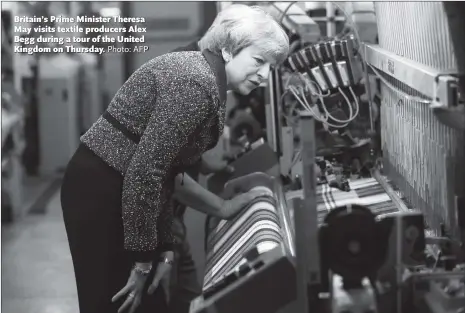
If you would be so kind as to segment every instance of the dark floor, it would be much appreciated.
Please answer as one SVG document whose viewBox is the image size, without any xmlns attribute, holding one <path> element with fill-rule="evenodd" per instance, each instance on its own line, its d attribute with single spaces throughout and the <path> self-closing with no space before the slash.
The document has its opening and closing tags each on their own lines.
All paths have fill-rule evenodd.
<svg viewBox="0 0 465 313">
<path fill-rule="evenodd" d="M 2 311 L 4 313 L 78 313 L 77 297 L 72 263 L 62 217 L 59 195 L 59 190 L 56 190 L 40 213 L 30 214 L 9 225 L 2 225 Z M 204 215 L 189 209 L 186 214 L 186 221 L 195 261 L 199 268 L 199 273 L 203 273 L 203 227 Z"/>
</svg>

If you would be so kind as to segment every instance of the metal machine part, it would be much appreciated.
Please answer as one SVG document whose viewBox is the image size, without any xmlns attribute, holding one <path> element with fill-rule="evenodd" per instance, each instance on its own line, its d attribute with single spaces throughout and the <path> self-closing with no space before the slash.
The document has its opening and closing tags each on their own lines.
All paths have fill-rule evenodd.
<svg viewBox="0 0 465 313">
<path fill-rule="evenodd" d="M 338 274 L 333 276 L 332 290 L 331 313 L 344 313 L 348 312 L 353 313 L 374 313 L 378 312 L 377 309 L 376 294 L 368 279 L 364 279 L 361 286 L 356 289 L 345 289 L 343 285 L 343 280 Z"/>
<path fill-rule="evenodd" d="M 265 7 L 269 12 L 279 20 L 282 21 L 283 26 L 292 34 L 297 34 L 300 38 L 303 43 L 313 43 L 317 41 L 320 37 L 320 29 L 318 24 L 309 17 L 305 11 L 294 3 L 290 2 L 275 2 Z"/>
<path fill-rule="evenodd" d="M 217 312 L 226 313 L 235 313 L 239 312 L 250 313 L 264 313 L 275 312 L 290 302 L 295 298 L 295 283 L 296 279 L 294 267 L 292 259 L 287 256 L 285 251 L 281 246 L 277 246 L 272 250 L 262 254 L 252 261 L 244 263 L 234 271 L 227 275 L 213 286 L 204 291 L 203 295 L 193 300 L 190 307 L 190 313 L 213 313 Z"/>
<path fill-rule="evenodd" d="M 366 42 L 372 43 L 376 43 L 378 35 L 376 20 L 375 14 L 374 3 L 370 1 L 364 2 L 359 1 L 355 2 L 346 2 L 344 6 L 345 13 L 351 17 L 352 23 L 355 28 L 356 28 L 361 41 Z"/>
<path fill-rule="evenodd" d="M 322 256 L 322 264 L 336 274 L 340 275 L 343 279 L 355 282 L 361 284 L 364 277 L 373 277 L 381 265 L 383 260 L 383 255 L 381 242 L 383 241 L 382 234 L 379 233 L 374 214 L 367 207 L 356 205 L 347 205 L 349 206 L 339 207 L 329 212 L 324 222 L 319 231 L 320 245 Z"/>
<path fill-rule="evenodd" d="M 317 83 L 320 90 L 324 92 L 330 91 L 335 92 L 340 87 L 356 86 L 361 78 L 359 67 L 355 58 L 355 43 L 353 38 L 349 38 L 344 40 L 333 40 L 311 45 L 289 56 L 285 64 L 289 68 L 295 72 L 306 73 L 311 80 Z"/>
<path fill-rule="evenodd" d="M 437 118 L 430 106 L 449 107 L 460 106 L 457 101 L 457 80 L 452 75 L 458 73 L 453 46 L 448 35 L 447 19 L 441 2 L 415 3 L 389 2 L 391 3 L 375 3 L 379 35 L 379 47 L 366 45 L 366 61 L 376 72 L 381 81 L 381 135 L 384 173 L 402 192 L 407 198 L 412 206 L 422 211 L 425 215 L 428 226 L 439 232 L 441 223 L 445 224 L 455 238 L 458 238 L 457 213 L 465 195 L 465 185 L 462 180 L 465 175 L 463 164 L 465 157 L 464 132 L 442 124 Z M 418 19 L 418 12 L 431 17 L 427 19 Z"/>
<path fill-rule="evenodd" d="M 383 209 L 360 197 L 356 201 L 367 206 L 338 204 L 327 190 L 326 195 L 331 203 L 323 208 L 330 213 L 319 229 L 318 197 L 315 176 L 315 117 L 310 114 L 303 114 L 300 119 L 303 190 L 304 198 L 287 202 L 279 199 L 275 188 L 272 197 L 265 197 L 249 205 L 250 218 L 238 217 L 236 221 L 216 223 L 210 239 L 210 267 L 206 278 L 205 293 L 193 306 L 196 312 L 260 312 L 265 309 L 259 304 L 272 299 L 266 313 L 273 311 L 296 298 L 295 312 L 360 312 L 393 313 L 440 312 L 444 309 L 454 309 L 461 297 L 438 297 L 438 288 L 430 284 L 424 273 L 417 273 L 419 264 L 424 264 L 424 251 L 427 240 L 424 234 L 423 214 L 418 212 L 387 214 L 376 220 L 371 212 L 391 212 L 411 208 L 394 200 L 395 191 L 375 195 L 383 205 Z M 402 153 L 415 151 L 415 158 L 399 160 L 395 164 L 401 168 L 400 174 L 409 178 L 424 168 L 431 172 L 419 174 L 420 179 L 409 181 L 400 187 L 409 196 L 405 186 L 418 189 L 427 182 L 426 195 L 436 198 L 427 209 L 434 207 L 439 213 L 444 205 L 452 206 L 450 199 L 445 199 L 443 189 L 451 187 L 441 179 L 442 190 L 432 176 L 441 172 L 432 170 L 435 164 L 440 164 L 457 150 L 459 140 L 428 127 L 435 115 L 415 116 L 411 107 L 402 107 L 401 115 L 385 115 L 381 124 L 392 123 L 383 129 L 384 145 L 388 143 L 387 160 L 400 159 Z M 294 54 L 288 59 L 289 67 L 330 90 L 335 86 L 351 86 L 361 79 L 355 61 L 345 59 L 344 49 L 354 54 L 354 50 L 342 42 L 338 45 L 317 45 Z M 232 229 L 238 234 L 256 233 L 258 220 L 250 216 L 260 211 L 270 218 L 263 224 L 263 238 L 272 244 L 250 244 L 251 249 L 241 250 L 241 235 L 231 239 Z M 226 186 L 222 192 L 225 197 L 250 188 L 266 188 L 273 190 L 264 175 L 250 183 L 240 178 Z M 382 44 L 389 43 L 388 47 L 379 47 L 398 54 L 398 49 L 408 58 L 421 57 L 421 50 L 414 54 L 395 45 L 393 36 L 386 28 L 392 21 L 385 21 L 381 24 Z M 426 152 L 420 149 L 430 137 L 439 148 L 422 159 L 432 158 L 426 163 L 416 164 L 419 154 Z M 393 108 L 392 97 L 384 84 L 381 91 L 383 111 Z M 280 295 L 276 289 L 261 284 L 275 282 L 280 281 L 280 290 L 291 287 L 294 281 L 294 298 L 287 292 Z M 280 113 L 276 109 L 273 124 L 276 141 L 284 131 L 276 120 Z M 448 272 L 435 268 L 448 282 L 453 281 Z M 396 87 L 405 87 L 391 77 L 382 76 Z M 377 10 L 384 5 L 393 9 L 405 4 L 388 4 L 377 4 Z M 228 241 L 231 247 L 218 254 L 222 238 L 223 249 Z M 256 261 L 260 263 L 261 273 L 251 270 Z M 404 24 L 399 34 L 415 28 Z M 414 127 L 393 127 L 409 121 Z M 451 290 L 460 294 L 460 284 L 455 284 Z M 401 132 L 412 137 L 399 138 Z M 384 211 L 385 202 L 390 202 L 388 210 Z M 403 19 L 410 19 L 407 13 L 402 13 Z M 415 61 L 431 66 L 423 59 Z M 457 198 L 455 207 L 464 202 Z M 324 311 L 320 303 L 329 305 Z M 282 193 L 283 186 L 275 180 Z M 241 270 L 248 274 L 242 275 Z"/>
<path fill-rule="evenodd" d="M 364 159 L 363 165 L 370 163 L 370 159 L 364 156 L 369 154 L 371 138 L 373 131 L 370 132 L 371 120 L 369 105 L 365 106 L 361 99 L 363 92 L 361 81 L 362 67 L 360 56 L 357 51 L 357 45 L 353 37 L 342 40 L 328 40 L 305 47 L 289 56 L 283 67 L 291 71 L 283 71 L 283 79 L 286 83 L 281 103 L 283 113 L 287 127 L 294 127 L 293 135 L 298 139 L 301 135 L 298 130 L 295 112 L 300 109 L 308 110 L 314 114 L 317 122 L 317 155 L 330 158 L 339 155 L 357 154 L 359 159 Z M 350 162 L 344 162 L 344 167 L 348 167 Z M 347 160 L 353 158 L 348 156 Z"/>
<path fill-rule="evenodd" d="M 419 290 L 405 294 L 405 290 L 412 290 L 412 281 L 405 278 L 411 275 L 417 275 L 415 271 L 425 262 L 424 255 L 426 241 L 423 213 L 410 211 L 407 207 L 397 208 L 402 211 L 392 214 L 386 214 L 375 220 L 371 210 L 360 208 L 366 215 L 366 222 L 372 226 L 361 226 L 356 216 L 345 207 L 332 209 L 333 220 L 341 223 L 333 225 L 332 232 L 336 239 L 325 236 L 326 226 L 320 227 L 320 242 L 316 244 L 309 244 L 312 231 L 318 229 L 312 222 L 312 213 L 317 198 L 311 195 L 316 186 L 312 183 L 314 176 L 311 168 L 307 167 L 302 171 L 305 177 L 303 193 L 306 194 L 306 205 L 301 201 L 294 202 L 294 225 L 295 231 L 297 276 L 302 277 L 302 281 L 297 281 L 297 306 L 300 312 L 308 312 L 308 300 L 315 312 L 338 312 L 348 308 L 352 312 L 362 312 L 399 313 L 424 312 L 419 303 L 411 303 L 413 298 L 417 297 L 426 302 L 428 297 Z M 308 115 L 305 129 L 305 118 L 301 119 L 302 132 L 309 141 L 302 144 L 304 160 L 314 160 L 314 148 L 308 144 L 314 136 L 311 125 L 312 117 Z M 360 248 L 361 244 L 353 243 L 351 229 L 360 235 L 356 236 L 372 243 L 364 246 L 366 254 L 360 253 L 357 258 L 347 256 Z M 338 275 L 329 275 L 329 268 L 334 273 L 339 273 L 348 278 L 349 285 L 336 288 L 333 281 L 338 280 Z M 370 287 L 367 283 L 356 286 L 349 284 L 366 275 L 372 280 Z M 460 298 L 440 302 L 443 307 L 453 307 Z M 315 259 L 319 261 L 320 266 L 316 267 L 316 273 L 308 274 Z M 328 298 L 321 293 L 325 291 L 333 290 L 333 295 Z M 354 301 L 358 297 L 362 297 L 365 301 Z M 319 281 L 315 283 L 315 277 L 322 277 Z M 394 195 L 386 195 L 389 199 Z M 334 284 L 330 289 L 330 281 Z M 375 292 L 379 297 L 374 297 Z"/>
<path fill-rule="evenodd" d="M 365 54 L 366 62 L 371 66 L 393 77 L 400 82 L 416 90 L 425 96 L 425 101 L 431 103 L 430 105 L 436 107 L 450 107 L 458 105 L 458 79 L 452 75 L 455 74 L 450 71 L 444 72 L 439 69 L 419 63 L 398 55 L 380 47 L 381 46 L 367 44 L 365 47 Z"/>
<path fill-rule="evenodd" d="M 230 133 L 230 139 L 232 143 L 236 143 L 240 142 L 243 137 L 249 142 L 253 142 L 259 139 L 261 136 L 262 131 L 260 123 L 255 119 L 252 113 L 250 108 L 245 109 L 237 110 L 236 109 L 235 113 L 229 121 Z"/>
<path fill-rule="evenodd" d="M 265 106 L 266 122 L 267 142 L 275 152 L 279 152 L 281 148 L 280 141 L 280 136 L 278 133 L 280 124 L 279 114 L 280 110 L 278 98 L 274 87 L 275 83 L 275 77 L 278 75 L 270 75 L 268 82 L 267 104 Z"/>
<path fill-rule="evenodd" d="M 457 56 L 461 56 L 465 55 L 465 39 L 463 33 L 463 29 L 465 29 L 465 7 L 464 3 L 456 2 L 444 2 L 443 4 L 445 12 L 447 16 L 448 24 L 455 53 Z M 465 58 L 461 57 L 458 57 L 457 60 L 459 84 L 459 88 L 462 96 L 462 101 L 465 102 Z"/>
<path fill-rule="evenodd" d="M 392 300 L 383 305 L 383 312 L 403 312 L 404 295 L 402 293 L 402 287 L 404 284 L 404 274 L 411 269 L 425 264 L 425 237 L 424 218 L 422 214 L 418 212 L 401 212 L 377 217 L 380 233 L 383 239 L 381 242 L 382 256 L 382 265 L 379 269 L 376 276 L 378 282 L 384 286 L 391 286 L 388 290 L 384 292 L 384 297 Z"/>
<path fill-rule="evenodd" d="M 266 190 L 269 195 L 257 199 L 250 203 L 244 211 L 232 221 L 216 221 L 208 233 L 207 258 L 203 295 L 191 303 L 191 312 L 273 312 L 295 299 L 295 293 L 296 279 L 293 259 L 295 255 L 292 231 L 281 185 L 279 181 L 263 173 L 255 173 L 227 182 L 223 192 L 223 197 L 230 198 L 235 194 L 254 189 Z"/>
<path fill-rule="evenodd" d="M 405 280 L 405 287 L 403 292 L 406 297 L 404 303 L 405 312 L 415 312 L 414 310 L 427 313 L 463 313 L 465 306 L 465 276 L 463 271 L 451 272 L 426 272 L 410 273 Z"/>
<path fill-rule="evenodd" d="M 314 118 L 309 114 L 304 112 L 301 116 L 301 130 L 304 135 L 302 143 L 304 199 L 293 201 L 289 207 L 284 199 L 283 186 L 279 181 L 261 173 L 252 174 L 229 181 L 223 189 L 222 196 L 228 198 L 235 194 L 256 188 L 267 190 L 269 195 L 253 201 L 245 211 L 233 221 L 218 221 L 209 235 L 207 271 L 205 277 L 204 294 L 192 303 L 190 312 L 273 312 L 294 301 L 294 312 L 309 312 L 310 307 L 315 312 L 343 312 L 348 310 L 352 312 L 401 313 L 423 312 L 418 302 L 412 303 L 416 296 L 427 304 L 429 297 L 437 297 L 437 292 L 430 295 L 418 289 L 421 284 L 413 284 L 410 276 L 419 277 L 414 271 L 416 264 L 421 262 L 425 243 L 422 213 L 385 215 L 377 220 L 369 208 L 357 205 L 346 205 L 334 208 L 327 215 L 321 228 L 318 227 L 316 185 L 314 171 L 315 150 L 314 143 Z M 446 299 L 440 303 L 444 307 L 454 307 L 461 297 Z M 460 284 L 454 284 L 451 291 L 461 290 Z"/>
<path fill-rule="evenodd" d="M 430 281 L 430 291 L 425 296 L 425 301 L 432 313 L 457 312 L 464 311 L 465 305 L 465 282 L 464 278 L 458 275 L 453 279 L 447 279 L 449 280 L 439 279 Z"/>
<path fill-rule="evenodd" d="M 231 160 L 230 164 L 234 169 L 234 173 L 231 174 L 227 173 L 217 173 L 212 175 L 208 178 L 207 185 L 209 190 L 217 194 L 221 194 L 223 190 L 224 185 L 230 180 L 237 178 L 256 172 L 268 173 L 273 176 L 279 175 L 278 160 L 275 153 L 270 146 L 261 139 L 253 143 L 244 151 Z"/>
<path fill-rule="evenodd" d="M 387 312 L 391 313 L 400 312 L 402 298 L 400 293 L 403 282 L 404 270 L 412 265 L 411 259 L 416 257 L 415 252 L 419 251 L 421 255 L 424 249 L 423 220 L 421 214 L 393 214 L 380 220 L 376 219 L 374 214 L 368 207 L 357 205 L 346 205 L 330 211 L 320 229 L 320 246 L 322 258 L 322 276 L 326 275 L 332 284 L 331 288 L 327 286 L 326 290 L 333 290 L 331 312 L 340 312 L 343 308 L 349 309 L 353 312 Z M 388 299 L 382 309 L 374 295 L 379 293 L 378 284 L 396 286 L 390 289 L 390 293 L 382 293 L 383 300 Z M 335 279 L 342 286 L 335 290 Z M 358 298 L 359 302 L 354 301 Z M 421 258 L 417 257 L 416 261 Z"/>
</svg>

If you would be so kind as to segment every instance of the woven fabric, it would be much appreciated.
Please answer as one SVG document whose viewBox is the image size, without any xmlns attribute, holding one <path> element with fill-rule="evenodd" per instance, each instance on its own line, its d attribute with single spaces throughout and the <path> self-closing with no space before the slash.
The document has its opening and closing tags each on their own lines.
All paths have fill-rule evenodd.
<svg viewBox="0 0 465 313">
<path fill-rule="evenodd" d="M 251 251 L 255 251 L 260 254 L 270 250 L 280 244 L 283 240 L 280 223 L 276 208 L 274 201 L 271 197 L 264 197 L 253 202 L 243 212 L 232 221 L 220 221 L 214 229 L 208 234 L 207 253 L 207 257 L 204 281 L 204 290 L 235 269 L 246 261 L 245 254 Z"/>
<path fill-rule="evenodd" d="M 282 227 L 276 207 L 272 199 L 268 198 L 252 202 L 234 221 L 217 221 L 207 237 L 207 258 L 203 290 L 218 282 L 221 278 L 237 268 L 247 260 L 245 254 L 253 250 L 257 255 L 270 250 L 283 242 Z M 349 182 L 351 189 L 349 193 L 325 185 L 317 186 L 317 200 L 318 220 L 320 225 L 329 211 L 337 207 L 352 204 L 358 204 L 366 206 L 376 214 L 384 214 L 398 211 L 395 205 L 380 184 L 373 177 Z M 286 196 L 290 205 L 292 199 L 302 196 L 302 191 L 288 192 Z M 291 218 L 292 220 L 293 215 L 291 210 Z"/>
<path fill-rule="evenodd" d="M 383 188 L 374 178 L 365 178 L 352 181 L 348 181 L 352 191 L 348 192 L 342 191 L 338 189 L 330 187 L 327 184 L 318 186 L 317 191 L 317 200 L 318 222 L 321 224 L 328 212 L 338 207 L 353 204 L 357 204 L 365 206 L 371 209 L 374 214 L 385 214 L 399 211 Z M 302 197 L 302 191 L 288 192 L 286 196 L 288 203 L 295 198 Z"/>
</svg>

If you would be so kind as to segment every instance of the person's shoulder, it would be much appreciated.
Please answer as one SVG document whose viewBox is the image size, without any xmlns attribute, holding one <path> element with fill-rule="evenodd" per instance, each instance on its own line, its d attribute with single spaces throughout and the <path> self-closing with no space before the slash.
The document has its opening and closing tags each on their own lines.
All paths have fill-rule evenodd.
<svg viewBox="0 0 465 313">
<path fill-rule="evenodd" d="M 176 66 L 180 67 L 186 70 L 195 66 L 205 66 L 205 59 L 200 51 L 176 51 L 174 52 L 170 52 L 162 55 L 154 59 L 158 64 L 159 66 L 163 66 L 163 64 L 167 65 Z"/>
<path fill-rule="evenodd" d="M 199 51 L 198 40 L 194 41 L 185 46 L 181 47 L 179 47 L 171 51 L 172 52 L 192 51 Z"/>
<path fill-rule="evenodd" d="M 149 62 L 157 74 L 162 76 L 166 79 L 188 80 L 210 89 L 215 85 L 216 80 L 207 61 L 201 52 L 197 51 L 183 51 L 181 52 L 173 52 L 165 54 L 153 59 Z"/>
</svg>

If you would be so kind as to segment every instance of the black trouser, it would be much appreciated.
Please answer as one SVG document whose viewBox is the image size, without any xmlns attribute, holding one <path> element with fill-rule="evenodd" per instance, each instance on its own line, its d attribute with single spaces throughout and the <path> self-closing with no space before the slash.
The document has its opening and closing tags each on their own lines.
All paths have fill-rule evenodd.
<svg viewBox="0 0 465 313">
<path fill-rule="evenodd" d="M 81 144 L 68 166 L 64 178 L 61 191 L 61 201 L 65 225 L 73 262 L 77 287 L 80 313 L 116 313 L 125 298 L 115 303 L 111 302 L 112 297 L 126 284 L 130 274 L 132 262 L 124 248 L 124 239 L 121 206 L 121 198 L 123 178 L 119 173 L 107 165 L 91 151 Z M 144 294 L 138 313 L 163 313 L 168 312 L 165 296 L 162 288 L 158 288 L 154 295 Z M 148 277 L 147 283 L 151 282 L 152 277 Z"/>
<path fill-rule="evenodd" d="M 197 272 L 194 260 L 193 260 L 188 241 L 185 239 L 177 245 L 175 253 L 176 257 L 176 262 L 171 274 L 170 299 L 169 305 L 170 309 L 170 313 L 188 313 L 191 301 L 201 294 L 201 287 L 198 281 Z M 176 219 L 175 223 L 183 223 L 181 219 L 177 218 Z"/>
<path fill-rule="evenodd" d="M 170 313 L 188 313 L 191 301 L 201 294 L 201 287 L 198 281 L 196 266 L 191 253 L 183 217 L 186 207 L 179 203 L 175 202 L 175 219 L 173 225 L 173 232 L 178 243 L 175 250 L 176 262 L 171 275 L 170 302 Z M 198 178 L 198 170 L 195 167 L 186 173 L 197 181 Z"/>
</svg>

